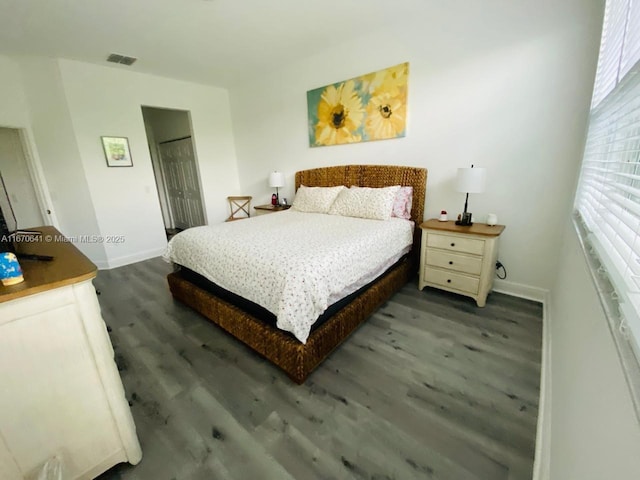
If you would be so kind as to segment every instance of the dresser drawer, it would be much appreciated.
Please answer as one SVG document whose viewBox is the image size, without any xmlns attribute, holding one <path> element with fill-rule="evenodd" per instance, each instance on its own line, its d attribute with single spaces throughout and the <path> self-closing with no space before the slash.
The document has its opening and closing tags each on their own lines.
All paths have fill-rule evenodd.
<svg viewBox="0 0 640 480">
<path fill-rule="evenodd" d="M 440 250 L 431 249 L 427 249 L 426 260 L 427 265 L 470 274 L 475 275 L 480 275 L 482 268 L 482 257 L 463 255 L 448 252 Z"/>
<path fill-rule="evenodd" d="M 427 236 L 427 247 L 443 249 L 455 252 L 468 253 L 478 255 L 483 255 L 485 244 L 484 240 L 448 235 L 429 233 Z"/>
<path fill-rule="evenodd" d="M 478 292 L 479 282 L 479 278 L 469 276 L 435 268 L 425 268 L 424 275 L 426 281 L 441 286 L 454 289 L 474 295 Z"/>
</svg>

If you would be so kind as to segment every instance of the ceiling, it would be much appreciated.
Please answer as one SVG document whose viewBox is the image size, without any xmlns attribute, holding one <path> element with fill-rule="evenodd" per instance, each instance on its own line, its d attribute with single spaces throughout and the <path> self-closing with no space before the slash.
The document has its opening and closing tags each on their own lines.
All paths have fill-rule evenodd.
<svg viewBox="0 0 640 480">
<path fill-rule="evenodd" d="M 67 58 L 86 62 L 114 66 L 105 60 L 110 52 L 136 57 L 138 61 L 131 67 L 115 66 L 141 72 L 226 87 L 253 73 L 273 70 L 319 51 L 338 46 L 347 39 L 371 34 L 395 21 L 407 20 L 426 13 L 426 5 L 440 3 L 430 0 L 150 0 L 0 0 L 0 53 L 10 55 L 32 55 Z"/>
</svg>

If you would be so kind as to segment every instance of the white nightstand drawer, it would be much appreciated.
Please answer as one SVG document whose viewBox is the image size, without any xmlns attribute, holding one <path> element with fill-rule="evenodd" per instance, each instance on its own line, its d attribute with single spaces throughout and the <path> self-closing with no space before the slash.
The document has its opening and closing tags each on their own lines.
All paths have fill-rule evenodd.
<svg viewBox="0 0 640 480">
<path fill-rule="evenodd" d="M 466 238 L 458 236 L 438 234 L 429 232 L 427 236 L 427 247 L 444 249 L 456 252 L 470 253 L 477 255 L 482 255 L 485 247 L 485 241 L 480 239 Z"/>
<path fill-rule="evenodd" d="M 479 278 L 464 275 L 434 268 L 426 268 L 424 272 L 426 281 L 449 288 L 476 295 L 478 291 L 479 283 Z"/>
<path fill-rule="evenodd" d="M 473 256 L 463 255 L 432 249 L 427 249 L 426 260 L 427 265 L 438 267 L 474 275 L 480 275 L 482 268 L 482 258 Z"/>
</svg>

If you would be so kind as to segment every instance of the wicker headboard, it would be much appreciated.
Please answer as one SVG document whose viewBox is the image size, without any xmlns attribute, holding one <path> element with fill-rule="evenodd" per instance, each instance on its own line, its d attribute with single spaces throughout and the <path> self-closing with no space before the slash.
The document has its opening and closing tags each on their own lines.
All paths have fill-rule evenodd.
<svg viewBox="0 0 640 480">
<path fill-rule="evenodd" d="M 424 219 L 424 205 L 426 189 L 427 170 L 423 168 L 400 166 L 374 165 L 347 165 L 342 166 L 325 167 L 295 172 L 295 185 L 296 191 L 300 185 L 311 186 L 333 186 L 344 185 L 349 187 L 353 185 L 365 187 L 383 187 L 396 185 L 413 186 L 413 200 L 411 218 L 415 223 L 417 229 Z"/>
</svg>

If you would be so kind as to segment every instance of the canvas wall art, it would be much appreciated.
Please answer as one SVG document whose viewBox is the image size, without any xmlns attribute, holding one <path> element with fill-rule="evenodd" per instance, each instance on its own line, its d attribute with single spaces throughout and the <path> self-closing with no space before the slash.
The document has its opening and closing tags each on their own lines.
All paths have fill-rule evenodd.
<svg viewBox="0 0 640 480">
<path fill-rule="evenodd" d="M 407 94 L 409 62 L 401 64 L 344 81 L 307 91 L 309 141 L 311 147 L 325 146 L 404 137 L 406 133 Z"/>
</svg>

